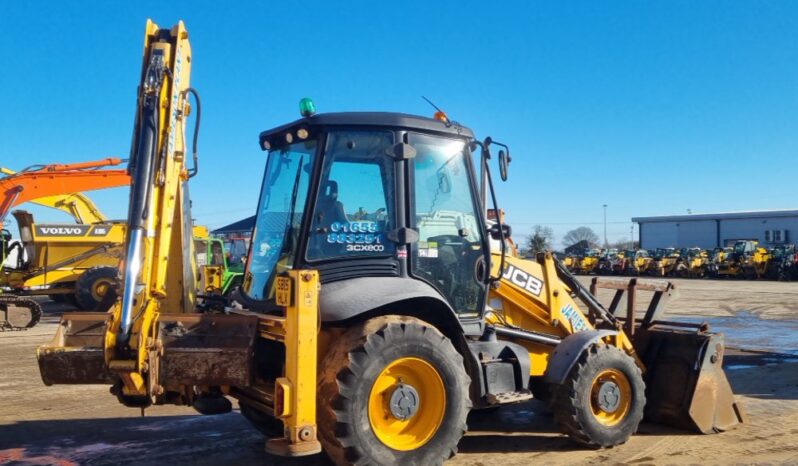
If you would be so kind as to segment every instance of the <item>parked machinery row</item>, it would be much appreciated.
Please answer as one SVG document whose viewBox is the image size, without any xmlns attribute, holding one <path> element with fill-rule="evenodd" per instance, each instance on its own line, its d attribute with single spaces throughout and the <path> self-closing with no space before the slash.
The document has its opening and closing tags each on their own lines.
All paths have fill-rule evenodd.
<svg viewBox="0 0 798 466">
<path fill-rule="evenodd" d="M 798 254 L 793 244 L 767 248 L 759 245 L 757 241 L 746 240 L 736 242 L 734 246 L 709 250 L 698 248 L 658 248 L 654 250 L 587 249 L 565 256 L 564 264 L 573 273 L 582 274 L 672 277 L 693 278 L 733 278 L 791 280 L 798 280 Z"/>
</svg>

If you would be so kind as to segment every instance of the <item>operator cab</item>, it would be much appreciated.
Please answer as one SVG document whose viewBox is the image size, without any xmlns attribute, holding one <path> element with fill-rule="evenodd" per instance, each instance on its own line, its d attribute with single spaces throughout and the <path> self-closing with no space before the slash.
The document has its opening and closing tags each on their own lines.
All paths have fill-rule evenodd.
<svg viewBox="0 0 798 466">
<path fill-rule="evenodd" d="M 274 277 L 291 268 L 318 269 L 322 285 L 322 303 L 336 290 L 349 286 L 347 306 L 358 307 L 354 301 L 369 301 L 368 305 L 379 306 L 388 290 L 402 290 L 407 296 L 434 297 L 462 318 L 480 318 L 485 305 L 490 254 L 486 222 L 470 150 L 478 145 L 471 130 L 448 122 L 397 113 L 357 113 L 316 114 L 260 134 L 260 144 L 268 153 L 254 231 L 249 252 L 241 301 L 252 310 L 269 311 L 274 308 Z M 322 306 L 322 321 L 347 319 L 347 313 L 329 304 Z M 391 302 L 405 298 L 394 294 Z"/>
</svg>

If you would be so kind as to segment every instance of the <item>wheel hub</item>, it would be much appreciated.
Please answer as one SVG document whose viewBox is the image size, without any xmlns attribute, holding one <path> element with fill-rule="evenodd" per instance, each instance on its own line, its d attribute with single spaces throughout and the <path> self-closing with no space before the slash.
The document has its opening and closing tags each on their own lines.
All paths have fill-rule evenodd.
<svg viewBox="0 0 798 466">
<path fill-rule="evenodd" d="M 601 410 L 608 413 L 612 413 L 616 411 L 620 405 L 621 395 L 619 386 L 614 381 L 605 381 L 599 389 L 597 398 L 598 405 Z"/>
<path fill-rule="evenodd" d="M 411 385 L 400 383 L 392 393 L 390 398 L 390 402 L 389 406 L 392 416 L 397 419 L 403 421 L 410 419 L 417 413 L 420 401 L 418 393 Z"/>
</svg>

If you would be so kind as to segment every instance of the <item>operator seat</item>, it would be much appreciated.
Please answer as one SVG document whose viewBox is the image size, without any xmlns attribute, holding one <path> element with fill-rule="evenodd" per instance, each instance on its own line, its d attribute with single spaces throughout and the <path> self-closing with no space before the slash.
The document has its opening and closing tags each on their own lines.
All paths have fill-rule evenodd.
<svg viewBox="0 0 798 466">
<path fill-rule="evenodd" d="M 313 219 L 313 228 L 312 241 L 310 242 L 311 256 L 322 257 L 326 257 L 338 255 L 342 252 L 343 244 L 331 243 L 327 241 L 327 235 L 333 232 L 331 227 L 333 223 L 348 223 L 348 219 L 343 205 L 338 199 L 338 183 L 333 180 L 329 180 L 323 185 L 319 194 Z"/>
<path fill-rule="evenodd" d="M 329 231 L 331 225 L 336 222 L 343 223 L 349 222 L 343 205 L 338 199 L 338 183 L 333 180 L 329 180 L 324 185 L 317 201 L 315 219 L 317 228 L 325 228 Z"/>
</svg>

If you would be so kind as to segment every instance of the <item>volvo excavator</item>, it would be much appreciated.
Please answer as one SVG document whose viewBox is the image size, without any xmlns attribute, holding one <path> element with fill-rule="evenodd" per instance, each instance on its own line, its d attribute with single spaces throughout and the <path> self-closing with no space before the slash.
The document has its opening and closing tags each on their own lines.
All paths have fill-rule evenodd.
<svg viewBox="0 0 798 466">
<path fill-rule="evenodd" d="M 126 169 L 112 168 L 124 163 L 120 158 L 108 158 L 100 160 L 68 164 L 35 165 L 17 172 L 3 167 L 0 179 L 0 271 L 0 330 L 22 330 L 34 326 L 41 318 L 41 306 L 31 296 L 46 295 L 58 301 L 73 300 L 76 305 L 87 310 L 94 310 L 99 307 L 106 292 L 114 283 L 124 236 L 124 225 L 108 221 L 83 191 L 88 191 L 129 185 L 130 179 Z M 72 216 L 77 224 L 36 224 L 29 212 L 11 210 L 25 201 L 60 210 Z M 1 227 L 9 212 L 15 217 L 19 230 L 19 241 L 13 241 L 11 233 Z"/>
<path fill-rule="evenodd" d="M 44 384 L 106 384 L 124 405 L 137 408 L 166 404 L 189 404 L 204 414 L 227 412 L 236 398 L 242 414 L 268 436 L 265 450 L 278 455 L 299 456 L 325 452 L 336 464 L 439 465 L 456 453 L 470 411 L 539 398 L 549 403 L 564 434 L 588 447 L 609 447 L 626 442 L 644 417 L 697 432 L 714 433 L 733 428 L 744 420 L 743 408 L 736 402 L 723 370 L 724 337 L 703 327 L 664 320 L 664 304 L 677 290 L 668 282 L 597 277 L 588 291 L 548 252 L 528 261 L 508 254 L 509 225 L 485 219 L 488 201 L 498 210 L 490 166 L 497 159 L 501 180 L 507 180 L 510 148 L 490 138 L 478 139 L 471 130 L 438 112 L 435 119 L 396 113 L 317 113 L 310 99 L 301 100 L 301 119 L 261 132 L 258 145 L 266 152 L 264 175 L 242 288 L 220 312 L 195 306 L 188 182 L 198 170 L 189 164 L 184 135 L 189 113 L 191 52 L 184 24 L 163 30 L 147 22 L 132 153 L 132 184 L 122 288 L 109 314 L 65 313 L 52 342 L 36 350 Z M 615 291 L 613 302 L 606 307 L 594 297 L 601 287 Z M 654 295 L 647 309 L 635 308 L 640 291 Z"/>
</svg>

